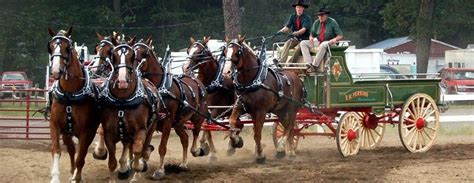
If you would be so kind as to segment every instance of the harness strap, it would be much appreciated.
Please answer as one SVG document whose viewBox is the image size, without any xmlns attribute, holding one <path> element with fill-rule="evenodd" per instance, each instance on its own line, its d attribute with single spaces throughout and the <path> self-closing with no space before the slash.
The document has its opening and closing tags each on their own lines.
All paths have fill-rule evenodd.
<svg viewBox="0 0 474 183">
<path fill-rule="evenodd" d="M 126 125 L 124 121 L 124 112 L 123 110 L 119 110 L 117 115 L 118 117 L 118 133 L 120 141 L 126 142 L 130 142 L 130 137 L 127 135 L 126 130 Z"/>
<path fill-rule="evenodd" d="M 72 109 L 71 105 L 67 105 L 66 108 L 66 126 L 65 133 L 68 135 L 73 135 L 73 121 L 74 123 L 72 116 Z"/>
</svg>

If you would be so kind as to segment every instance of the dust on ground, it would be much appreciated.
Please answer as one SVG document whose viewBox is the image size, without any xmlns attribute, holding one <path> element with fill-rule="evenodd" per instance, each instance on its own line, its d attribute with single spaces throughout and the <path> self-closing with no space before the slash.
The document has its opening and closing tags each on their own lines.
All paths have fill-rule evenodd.
<svg viewBox="0 0 474 183">
<path fill-rule="evenodd" d="M 300 140 L 296 158 L 291 160 L 287 158 L 279 160 L 274 157 L 275 149 L 273 145 L 270 129 L 265 129 L 262 141 L 265 146 L 264 151 L 268 160 L 262 165 L 255 163 L 254 154 L 254 143 L 251 128 L 247 128 L 243 133 L 244 147 L 229 158 L 226 154 L 227 143 L 224 139 L 225 132 L 214 132 L 214 139 L 218 152 L 218 160 L 213 163 L 208 163 L 208 157 L 195 158 L 189 153 L 189 170 L 178 174 L 170 174 L 162 181 L 169 182 L 188 182 L 192 181 L 213 182 L 226 182 L 275 181 L 283 182 L 292 181 L 313 181 L 336 182 L 344 181 L 421 182 L 429 181 L 440 182 L 474 182 L 474 127 L 474 123 L 466 124 L 441 124 L 443 125 L 434 145 L 427 153 L 411 154 L 403 148 L 397 134 L 398 130 L 389 126 L 379 147 L 372 150 L 361 150 L 358 155 L 347 158 L 342 158 L 337 151 L 336 142 L 333 138 L 321 137 L 308 137 Z M 49 182 L 51 161 L 50 144 L 49 140 L 0 140 L 0 175 L 2 182 Z M 85 182 L 107 182 L 108 176 L 107 161 L 94 160 L 90 152 L 87 157 L 83 175 Z M 177 136 L 173 135 L 168 144 L 166 163 L 180 163 L 182 151 L 180 142 Z M 70 176 L 69 169 L 69 157 L 63 147 L 63 153 L 60 161 L 61 181 L 66 182 Z M 147 178 L 157 168 L 159 156 L 155 150 L 151 157 L 151 171 L 144 173 L 139 182 L 153 182 Z M 153 146 L 158 147 L 159 134 L 152 141 Z M 93 150 L 94 143 L 90 148 L 89 152 Z"/>
</svg>

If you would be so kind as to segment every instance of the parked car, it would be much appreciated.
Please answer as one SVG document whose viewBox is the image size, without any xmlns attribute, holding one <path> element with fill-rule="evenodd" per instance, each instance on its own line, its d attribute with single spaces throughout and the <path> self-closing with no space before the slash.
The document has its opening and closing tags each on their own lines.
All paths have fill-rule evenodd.
<svg viewBox="0 0 474 183">
<path fill-rule="evenodd" d="M 387 79 L 406 79 L 407 77 L 399 72 L 398 70 L 392 67 L 385 65 L 380 65 L 380 73 L 387 74 Z"/>
<path fill-rule="evenodd" d="M 28 80 L 27 74 L 25 72 L 19 71 L 9 71 L 7 72 L 3 72 L 1 76 L 0 85 L 0 98 L 10 97 L 13 96 L 13 90 L 20 89 L 27 89 L 31 87 L 32 85 L 32 81 Z M 20 94 L 25 95 L 25 92 L 17 92 Z M 20 96 L 15 96 L 18 97 Z"/>
<path fill-rule="evenodd" d="M 443 68 L 440 72 L 440 76 L 442 80 L 440 84 L 443 88 L 447 94 L 474 94 L 474 68 Z"/>
</svg>

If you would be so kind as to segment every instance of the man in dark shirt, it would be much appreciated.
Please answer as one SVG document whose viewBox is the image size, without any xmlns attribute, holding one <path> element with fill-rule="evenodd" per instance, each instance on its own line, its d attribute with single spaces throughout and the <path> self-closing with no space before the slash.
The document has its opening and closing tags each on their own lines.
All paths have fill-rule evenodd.
<svg viewBox="0 0 474 183">
<path fill-rule="evenodd" d="M 306 63 L 311 63 L 314 67 L 318 67 L 326 52 L 328 47 L 334 45 L 335 43 L 343 38 L 343 33 L 336 21 L 332 18 L 327 15 L 331 12 L 325 8 L 321 8 L 317 13 L 318 19 L 313 24 L 311 28 L 309 40 L 303 41 L 300 44 L 302 54 L 304 59 Z M 310 49 L 316 46 L 319 46 L 319 49 L 315 59 L 313 61 L 310 53 Z"/>
<path fill-rule="evenodd" d="M 308 40 L 309 36 L 309 32 L 311 24 L 310 16 L 304 13 L 305 8 L 310 7 L 304 3 L 304 0 L 299 0 L 291 6 L 295 7 L 295 14 L 291 14 L 286 25 L 278 32 L 283 32 L 287 33 L 291 31 L 291 32 L 295 37 L 288 40 L 284 43 L 282 54 L 281 52 L 280 62 L 292 62 L 296 59 L 297 55 L 300 55 L 301 51 L 299 47 L 300 40 Z M 288 54 L 290 49 L 295 47 L 295 54 L 292 59 L 292 60 L 288 60 Z"/>
</svg>

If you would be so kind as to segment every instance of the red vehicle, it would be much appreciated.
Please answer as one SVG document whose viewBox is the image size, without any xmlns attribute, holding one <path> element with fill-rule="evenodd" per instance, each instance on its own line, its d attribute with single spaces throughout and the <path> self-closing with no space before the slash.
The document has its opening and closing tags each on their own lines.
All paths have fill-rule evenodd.
<svg viewBox="0 0 474 183">
<path fill-rule="evenodd" d="M 31 87 L 32 85 L 32 81 L 28 79 L 27 75 L 25 72 L 19 71 L 10 71 L 6 72 L 3 72 L 1 76 L 0 87 L 0 98 L 4 98 L 6 97 L 13 96 L 14 90 L 18 90 L 27 89 Z M 24 92 L 19 92 L 22 93 Z"/>
<path fill-rule="evenodd" d="M 441 85 L 445 90 L 447 94 L 474 94 L 474 68 L 445 68 L 440 71 L 440 77 L 442 78 Z"/>
</svg>

